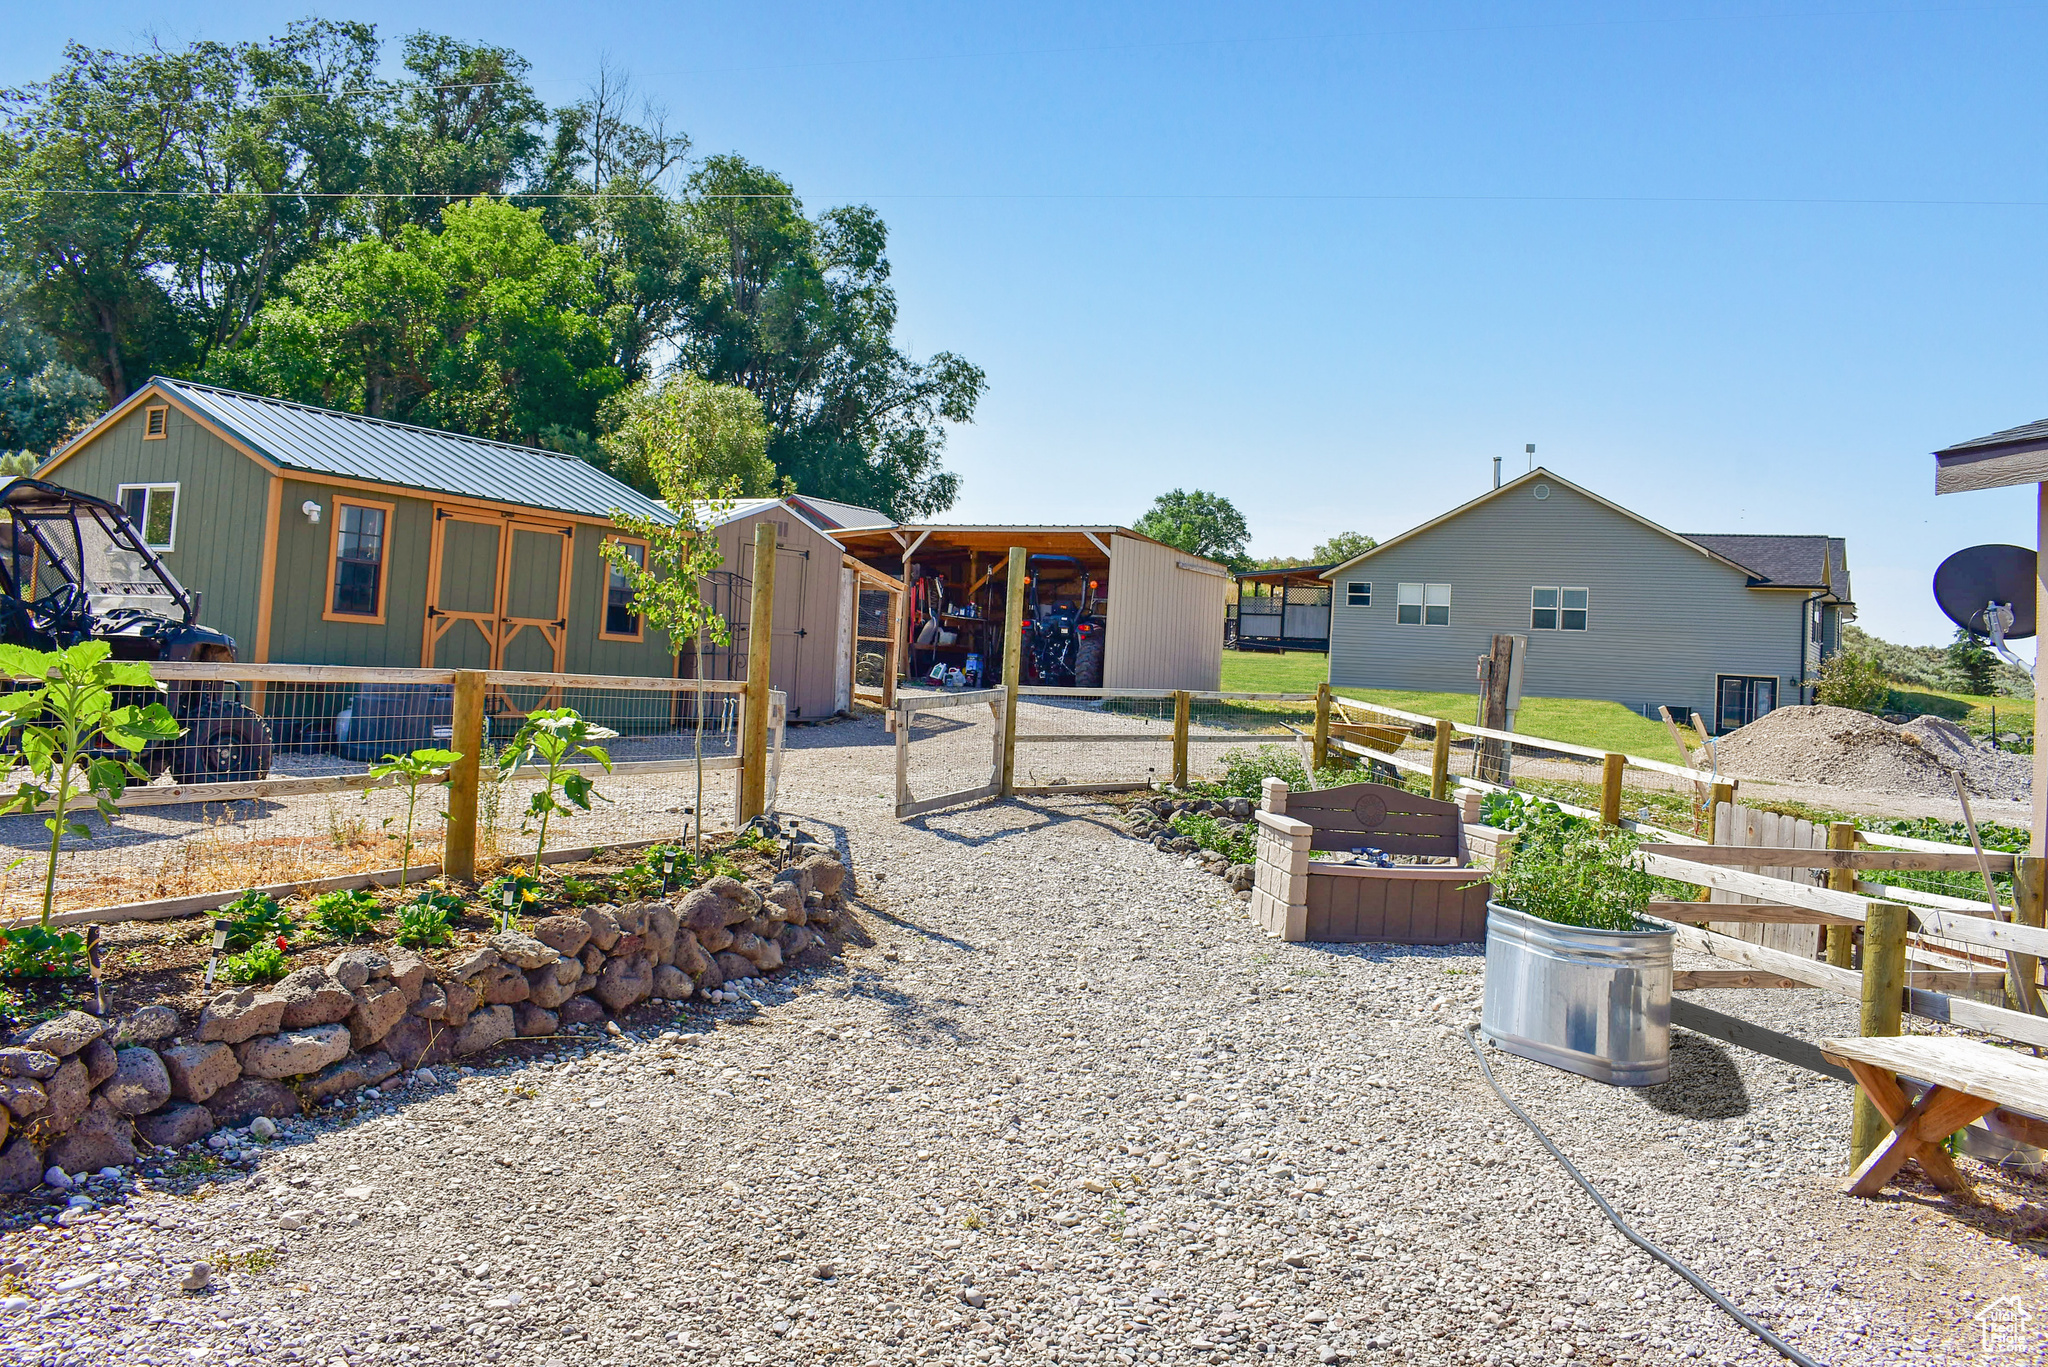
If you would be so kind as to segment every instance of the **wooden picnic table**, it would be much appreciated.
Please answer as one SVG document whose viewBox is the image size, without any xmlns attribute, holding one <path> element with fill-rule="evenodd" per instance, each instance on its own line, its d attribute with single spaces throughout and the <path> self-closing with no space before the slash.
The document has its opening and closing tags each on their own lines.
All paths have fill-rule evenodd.
<svg viewBox="0 0 2048 1367">
<path fill-rule="evenodd" d="M 1847 1179 L 1848 1194 L 1874 1197 L 1908 1160 L 1916 1161 L 1929 1179 L 1945 1191 L 1967 1195 L 1971 1187 L 1942 1145 L 1949 1135 L 1994 1111 L 2022 1128 L 2035 1129 L 2041 1123 L 2031 1118 L 2048 1116 L 2048 1062 L 1971 1040 L 1942 1036 L 1827 1038 L 1820 1043 L 1824 1057 L 1847 1068 L 1893 1131 Z M 1917 1101 L 1909 1102 L 1900 1077 L 1929 1084 Z"/>
</svg>

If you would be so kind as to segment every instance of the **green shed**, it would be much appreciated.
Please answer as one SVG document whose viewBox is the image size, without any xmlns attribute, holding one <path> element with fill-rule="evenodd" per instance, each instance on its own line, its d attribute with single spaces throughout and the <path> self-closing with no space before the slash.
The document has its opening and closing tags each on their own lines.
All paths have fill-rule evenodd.
<svg viewBox="0 0 2048 1367">
<path fill-rule="evenodd" d="M 674 668 L 667 640 L 637 617 L 599 549 L 608 537 L 631 541 L 612 520 L 615 510 L 664 519 L 666 508 L 574 457 L 159 377 L 151 380 L 57 453 L 40 476 L 119 503 L 183 584 L 202 593 L 203 620 L 235 638 L 242 661 L 668 676 Z"/>
</svg>

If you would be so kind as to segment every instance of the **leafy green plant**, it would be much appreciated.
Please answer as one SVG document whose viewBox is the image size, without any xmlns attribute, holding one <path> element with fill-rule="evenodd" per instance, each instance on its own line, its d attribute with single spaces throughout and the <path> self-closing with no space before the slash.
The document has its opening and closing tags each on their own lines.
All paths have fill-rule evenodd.
<svg viewBox="0 0 2048 1367">
<path fill-rule="evenodd" d="M 447 894 L 422 892 L 416 900 L 400 908 L 395 938 L 400 945 L 415 949 L 443 946 L 453 940 L 451 921 L 461 908 L 461 900 Z"/>
<path fill-rule="evenodd" d="M 1844 650 L 1830 657 L 1820 668 L 1815 695 L 1817 703 L 1874 713 L 1885 710 L 1891 690 L 1891 682 L 1876 659 L 1861 653 Z"/>
<path fill-rule="evenodd" d="M 1167 825 L 1174 831 L 1195 840 L 1199 848 L 1221 852 L 1235 864 L 1251 864 L 1256 857 L 1255 840 L 1249 828 L 1241 827 L 1229 832 L 1213 815 L 1181 810 L 1168 819 Z"/>
<path fill-rule="evenodd" d="M 394 778 L 407 791 L 402 841 L 400 891 L 404 891 L 410 866 L 416 806 L 422 787 L 444 782 L 449 768 L 463 757 L 459 752 L 438 748 L 419 748 L 403 756 L 387 754 L 382 762 L 369 768 L 371 779 Z M 371 791 L 366 789 L 362 797 L 367 801 Z"/>
<path fill-rule="evenodd" d="M 312 918 L 322 931 L 336 939 L 355 940 L 374 930 L 383 913 L 375 898 L 364 889 L 330 891 L 316 896 L 312 903 Z"/>
<path fill-rule="evenodd" d="M 1533 798 L 1518 792 L 1488 792 L 1483 795 L 1481 802 L 1481 823 L 1501 830 L 1515 832 L 1528 829 L 1541 820 L 1554 819 L 1568 827 L 1580 823 L 1583 819 L 1564 813 L 1556 803 Z"/>
<path fill-rule="evenodd" d="M 583 905 L 603 901 L 606 896 L 606 889 L 601 881 L 585 879 L 566 874 L 561 877 L 561 895 L 563 900 L 571 905 Z"/>
<path fill-rule="evenodd" d="M 514 917 L 539 900 L 539 883 L 527 875 L 523 867 L 515 865 L 485 886 L 483 893 L 486 904 L 500 913 L 500 931 L 510 930 Z"/>
<path fill-rule="evenodd" d="M 219 918 L 230 921 L 227 942 L 227 948 L 238 949 L 260 942 L 290 939 L 297 931 L 296 924 L 271 896 L 251 889 L 221 909 Z"/>
<path fill-rule="evenodd" d="M 87 973 L 87 944 L 82 934 L 68 931 L 56 931 L 40 925 L 0 929 L 0 976 L 12 978 L 35 977 L 74 977 Z"/>
<path fill-rule="evenodd" d="M 274 981 L 286 972 L 288 965 L 284 950 L 278 942 L 264 942 L 253 945 L 244 953 L 223 958 L 220 962 L 220 975 L 225 981 L 237 983 L 260 983 Z"/>
<path fill-rule="evenodd" d="M 17 749 L 17 763 L 32 775 L 0 809 L 0 813 L 28 813 L 49 805 L 54 809 L 44 823 L 50 833 L 40 922 L 46 929 L 53 911 L 60 846 L 65 835 L 88 836 L 87 826 L 69 818 L 73 802 L 92 799 L 103 820 L 110 821 L 130 780 L 148 780 L 146 771 L 126 755 L 139 754 L 150 742 L 175 738 L 181 730 L 162 702 L 116 704 L 116 689 L 160 690 L 145 663 L 113 661 L 105 641 L 87 641 L 56 653 L 0 644 L 0 673 L 16 682 L 12 690 L 0 695 L 0 739 Z"/>
<path fill-rule="evenodd" d="M 1507 856 L 1491 875 L 1494 900 L 1517 911 L 1556 923 L 1599 929 L 1627 931 L 1644 928 L 1640 919 L 1660 882 L 1644 870 L 1634 834 L 1569 817 L 1555 810 L 1539 813 L 1520 830 Z"/>
<path fill-rule="evenodd" d="M 608 801 L 595 791 L 593 778 L 570 767 L 585 758 L 609 773 L 613 765 L 606 750 L 594 743 L 591 725 L 572 708 L 542 709 L 531 713 L 500 760 L 500 773 L 508 777 L 524 762 L 531 760 L 537 767 L 544 765 L 542 787 L 531 797 L 527 818 L 538 818 L 538 838 L 534 859 L 535 870 L 543 868 L 548 827 L 552 817 L 573 815 L 572 808 L 588 812 L 592 796 Z"/>
</svg>

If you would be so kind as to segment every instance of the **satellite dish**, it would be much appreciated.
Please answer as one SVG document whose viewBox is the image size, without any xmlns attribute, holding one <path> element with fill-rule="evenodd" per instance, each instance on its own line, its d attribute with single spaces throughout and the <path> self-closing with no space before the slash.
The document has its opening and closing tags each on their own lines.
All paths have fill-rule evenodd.
<svg viewBox="0 0 2048 1367">
<path fill-rule="evenodd" d="M 2037 558 L 2034 550 L 2014 545 L 1988 544 L 1959 550 L 1941 563 L 1933 578 L 1933 592 L 1942 611 L 1956 624 L 1981 637 L 1993 637 L 1994 631 L 1986 619 L 1987 605 L 1994 603 L 2008 605 L 2013 619 L 2001 634 L 2005 640 L 2022 639 L 2036 635 Z"/>
</svg>

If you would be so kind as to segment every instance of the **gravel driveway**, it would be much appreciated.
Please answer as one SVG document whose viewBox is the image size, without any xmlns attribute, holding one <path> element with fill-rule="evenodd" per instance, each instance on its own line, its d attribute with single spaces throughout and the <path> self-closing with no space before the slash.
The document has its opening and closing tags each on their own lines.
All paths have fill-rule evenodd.
<svg viewBox="0 0 2048 1367">
<path fill-rule="evenodd" d="M 0 1360 L 30 1364 L 188 1363 L 829 1364 L 1776 1361 L 1676 1278 L 1624 1243 L 1487 1089 L 1459 1028 L 1477 1013 L 1478 952 L 1277 944 L 1216 881 L 1120 833 L 1104 808 L 1076 799 L 981 805 L 899 825 L 886 817 L 890 754 L 876 722 L 792 731 L 782 807 L 849 846 L 867 904 L 845 958 L 746 1005 L 633 1018 L 625 1037 L 403 1089 L 342 1119 L 292 1123 L 254 1166 L 185 1196 L 146 1190 L 68 1225 L 0 1235 L 22 1303 L 0 1312 Z M 1670 1085 L 1619 1091 L 1495 1054 L 1497 1076 L 1632 1218 L 1820 1362 L 1979 1362 L 1974 1312 L 2007 1293 L 2048 1304 L 2038 1249 L 2002 1236 L 2048 1216 L 2042 1189 L 1985 1173 L 1990 1207 L 1965 1209 L 1915 1188 L 1892 1200 L 1853 1203 L 1832 1193 L 1847 1122 L 1845 1087 L 1682 1033 Z M 1804 992 L 1715 994 L 1805 1034 L 1840 1028 L 1844 1008 Z M 177 1264 L 212 1260 L 212 1290 L 180 1293 Z"/>
</svg>

